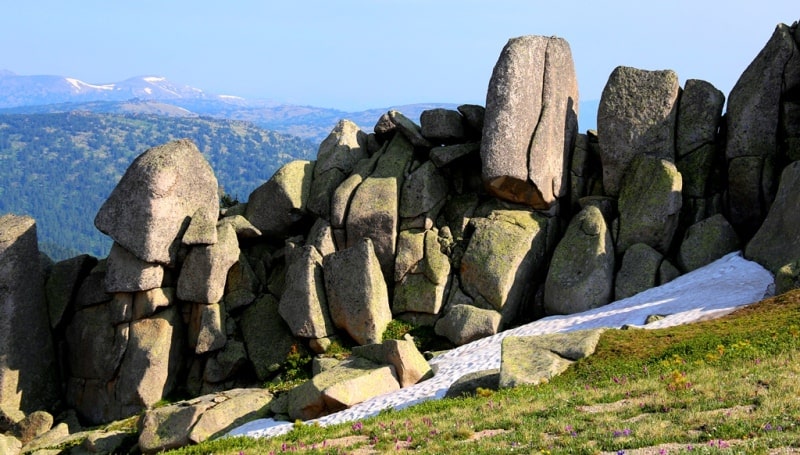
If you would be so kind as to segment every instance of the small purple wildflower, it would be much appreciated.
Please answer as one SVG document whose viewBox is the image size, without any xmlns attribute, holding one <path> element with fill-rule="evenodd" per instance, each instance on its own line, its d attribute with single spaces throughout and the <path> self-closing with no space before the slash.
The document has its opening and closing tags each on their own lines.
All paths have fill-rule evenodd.
<svg viewBox="0 0 800 455">
<path fill-rule="evenodd" d="M 662 448 L 659 451 L 659 455 L 665 455 L 669 452 L 666 449 Z"/>
<path fill-rule="evenodd" d="M 361 431 L 363 428 L 363 423 L 360 421 L 358 421 L 352 424 L 352 430 L 355 432 L 361 432 Z"/>
<path fill-rule="evenodd" d="M 619 450 L 618 452 L 617 450 L 617 455 L 624 455 L 625 453 L 625 451 L 623 450 Z"/>
</svg>

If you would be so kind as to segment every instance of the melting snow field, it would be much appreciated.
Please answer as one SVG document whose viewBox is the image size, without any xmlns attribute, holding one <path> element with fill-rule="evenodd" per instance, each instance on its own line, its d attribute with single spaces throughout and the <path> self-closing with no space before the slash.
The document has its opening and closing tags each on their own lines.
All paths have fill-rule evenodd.
<svg viewBox="0 0 800 455">
<path fill-rule="evenodd" d="M 669 315 L 663 319 L 647 325 L 646 328 L 661 328 L 683 324 L 726 314 L 743 305 L 754 303 L 771 294 L 774 277 L 757 263 L 745 260 L 739 252 L 728 255 L 700 269 L 682 276 L 667 284 L 586 312 L 565 316 L 552 316 L 461 346 L 431 360 L 430 363 L 436 373 L 434 377 L 416 385 L 388 394 L 376 397 L 345 410 L 315 420 L 323 425 L 354 421 L 375 415 L 383 409 L 392 408 L 398 409 L 427 400 L 442 398 L 452 383 L 467 373 L 499 368 L 501 340 L 507 336 L 534 335 L 603 327 L 618 328 L 624 325 L 643 325 L 647 316 L 654 314 Z M 292 423 L 265 419 L 250 422 L 235 429 L 229 434 L 235 436 L 268 437 L 286 433 L 292 429 Z"/>
</svg>

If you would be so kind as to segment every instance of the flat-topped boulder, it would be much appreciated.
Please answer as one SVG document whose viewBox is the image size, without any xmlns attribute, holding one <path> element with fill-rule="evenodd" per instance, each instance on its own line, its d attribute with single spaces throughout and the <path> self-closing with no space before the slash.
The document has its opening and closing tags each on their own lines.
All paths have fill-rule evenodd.
<svg viewBox="0 0 800 455">
<path fill-rule="evenodd" d="M 566 194 L 567 186 L 565 167 L 577 133 L 578 87 L 570 46 L 563 38 L 539 36 L 524 36 L 510 39 L 502 51 L 494 68 L 487 93 L 481 152 L 483 180 L 488 191 L 497 197 L 530 206 L 537 209 L 548 209 L 557 198 Z"/>
</svg>

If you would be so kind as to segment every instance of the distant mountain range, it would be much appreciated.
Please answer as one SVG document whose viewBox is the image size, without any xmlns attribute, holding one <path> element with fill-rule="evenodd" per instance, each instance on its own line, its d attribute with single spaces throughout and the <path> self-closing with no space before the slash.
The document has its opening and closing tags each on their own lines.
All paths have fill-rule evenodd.
<svg viewBox="0 0 800 455">
<path fill-rule="evenodd" d="M 439 107 L 455 109 L 457 104 L 450 103 L 423 103 L 386 107 L 354 112 L 319 107 L 282 104 L 273 101 L 207 93 L 201 89 L 172 82 L 161 76 L 145 76 L 130 78 L 118 83 L 94 84 L 63 76 L 24 76 L 0 69 L 0 113 L 56 113 L 76 111 L 119 114 L 147 114 L 176 117 L 195 117 L 202 116 L 247 121 L 265 129 L 306 139 L 318 144 L 324 139 L 339 120 L 346 118 L 353 121 L 367 131 L 371 131 L 379 116 L 392 108 L 417 121 L 424 110 Z M 582 130 L 595 128 L 598 101 L 587 101 L 579 104 L 579 122 Z"/>
</svg>

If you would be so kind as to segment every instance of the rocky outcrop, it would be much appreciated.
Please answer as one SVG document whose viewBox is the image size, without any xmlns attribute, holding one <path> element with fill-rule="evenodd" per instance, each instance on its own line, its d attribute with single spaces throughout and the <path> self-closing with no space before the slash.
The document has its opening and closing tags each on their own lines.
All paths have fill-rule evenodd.
<svg viewBox="0 0 800 455">
<path fill-rule="evenodd" d="M 44 279 L 39 263 L 39 253 L 35 222 L 32 218 L 8 214 L 0 217 L 0 408 L 29 412 L 48 408 L 58 400 L 58 388 L 56 380 L 56 360 L 44 292 Z"/>
<path fill-rule="evenodd" d="M 779 23 L 768 42 L 739 78 L 728 97 L 727 110 L 727 135 L 725 153 L 728 163 L 728 205 L 730 221 L 745 240 L 750 238 L 764 219 L 776 194 L 777 179 L 781 172 L 782 163 L 786 158 L 786 143 L 787 131 L 798 131 L 796 115 L 793 127 L 781 122 L 786 119 L 785 113 L 791 111 L 792 93 L 800 88 L 800 52 L 796 37 L 796 24 L 791 27 Z"/>
<path fill-rule="evenodd" d="M 669 70 L 661 71 L 647 71 L 629 67 L 619 66 L 612 72 L 603 91 L 598 109 L 598 134 L 603 170 L 603 185 L 608 195 L 615 196 L 620 194 L 623 177 L 634 157 L 642 155 L 671 162 L 675 162 L 675 142 L 676 120 L 680 90 L 677 73 Z"/>
<path fill-rule="evenodd" d="M 576 76 L 570 48 L 566 41 L 558 37 L 524 36 L 509 40 L 495 65 L 487 94 L 483 137 L 481 145 L 482 173 L 487 190 L 495 196 L 538 209 L 547 209 L 567 192 L 567 176 L 565 171 L 577 132 L 578 93 Z"/>
<path fill-rule="evenodd" d="M 194 144 L 187 140 L 179 140 L 147 150 L 133 162 L 97 214 L 95 221 L 96 227 L 144 262 L 174 265 L 181 239 L 191 220 L 213 226 L 216 222 L 218 211 L 218 183 L 210 166 Z"/>
<path fill-rule="evenodd" d="M 744 195 L 770 213 L 745 252 L 778 272 L 780 290 L 795 286 L 800 247 L 796 247 L 797 163 L 785 165 L 800 158 L 800 101 L 796 95 L 800 73 L 790 57 L 784 69 L 768 68 L 744 77 L 774 88 L 780 72 L 780 96 L 752 98 L 740 87 L 732 132 L 721 113 L 725 97 L 709 83 L 689 79 L 680 95 L 676 74 L 619 67 L 610 77 L 600 107 L 599 130 L 576 136 L 574 71 L 567 44 L 558 38 L 524 37 L 511 40 L 497 61 L 485 108 L 471 105 L 422 112 L 419 125 L 398 111 L 386 112 L 369 135 L 347 120 L 339 123 L 320 147 L 316 161 L 292 161 L 252 193 L 248 202 L 218 209 L 213 174 L 192 143 L 180 140 L 148 151 L 136 161 L 96 219 L 116 242 L 108 259 L 81 258 L 56 264 L 41 261 L 48 273 L 44 331 L 51 327 L 58 359 L 49 373 L 61 373 L 67 388 L 62 401 L 93 424 L 145 412 L 149 427 L 139 446 L 153 450 L 191 443 L 213 435 L 233 418 L 222 411 L 234 397 L 217 395 L 177 405 L 174 414 L 150 408 L 175 388 L 192 396 L 286 381 L 313 365 L 314 380 L 269 404 L 270 414 L 278 419 L 315 417 L 428 378 L 431 369 L 410 339 L 382 341 L 394 316 L 429 350 L 459 345 L 544 316 L 587 310 L 635 293 L 666 282 L 737 247 L 735 229 L 746 242 L 749 220 L 727 223 Z M 517 358 L 505 353 L 504 368 L 469 386 L 542 382 L 575 358 L 558 350 L 570 345 L 559 337 L 555 345 Z M 81 444 L 86 450 L 127 451 L 133 443 L 114 432 L 77 436 L 72 426 L 61 421 L 22 449 Z M 26 256 L 25 279 L 0 280 L 1 327 L 8 327 L 7 310 L 31 279 L 42 286 L 34 253 Z M 773 64 L 789 46 L 783 26 L 757 60 Z M 747 138 L 746 126 L 761 108 L 768 124 L 778 108 L 777 127 L 753 128 L 757 135 Z M 342 361 L 325 357 L 354 342 L 356 359 Z M 0 416 L 13 415 L 8 427 L 15 431 L 26 414 L 4 406 Z M 28 232 L 7 247 L 35 250 Z M 748 149 L 723 157 L 726 137 Z M 772 136 L 774 155 L 759 152 L 765 130 Z M 20 262 L 2 257 L 3 274 Z M 24 399 L 41 380 L 19 388 Z M 778 192 L 770 192 L 779 172 L 784 172 Z M 0 229 L 0 237 L 14 237 L 13 229 Z M 35 289 L 24 296 L 43 302 Z M 794 25 L 787 30 L 794 40 L 800 35 Z M 542 364 L 542 371 L 528 370 L 527 364 Z M 229 406 L 245 409 L 259 400 Z M 24 309 L 24 319 L 39 310 Z M 0 367 L 3 387 L 9 377 Z"/>
</svg>

